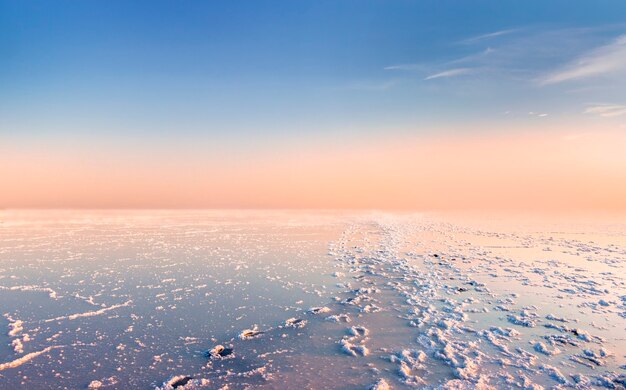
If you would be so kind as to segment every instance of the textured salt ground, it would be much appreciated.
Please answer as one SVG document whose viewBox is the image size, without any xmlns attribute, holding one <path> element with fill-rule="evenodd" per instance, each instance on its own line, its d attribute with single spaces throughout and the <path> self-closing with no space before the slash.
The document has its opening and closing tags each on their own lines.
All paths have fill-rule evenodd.
<svg viewBox="0 0 626 390">
<path fill-rule="evenodd" d="M 161 383 L 164 378 L 192 367 L 203 367 L 206 362 L 195 353 L 252 323 L 271 325 L 287 313 L 327 301 L 320 296 L 325 282 L 334 282 L 334 278 L 321 270 L 332 265 L 326 257 L 327 243 L 341 231 L 334 218 L 282 215 L 222 215 L 218 213 L 168 213 L 158 216 L 150 212 L 136 214 L 58 215 L 44 218 L 35 213 L 33 221 L 20 216 L 0 224 L 0 276 L 2 311 L 13 319 L 24 321 L 24 332 L 32 339 L 24 344 L 24 354 L 40 351 L 50 346 L 63 346 L 39 355 L 25 364 L 0 371 L 0 381 L 11 387 L 84 388 L 93 380 L 108 383 L 116 382 L 137 388 L 149 388 Z M 0 363 L 13 362 L 22 356 L 14 352 L 9 331 L 10 319 L 2 317 L 0 323 L 7 331 L 0 333 Z M 51 297 L 48 288 L 58 293 Z M 115 307 L 129 301 L 127 306 Z"/>
<path fill-rule="evenodd" d="M 616 388 L 624 386 L 625 376 L 610 369 L 598 370 L 599 366 L 615 366 L 624 359 L 603 348 L 606 341 L 576 326 L 556 334 L 545 331 L 556 322 L 571 322 L 553 314 L 543 314 L 538 307 L 523 306 L 517 314 L 508 314 L 504 317 L 491 315 L 490 307 L 506 313 L 516 310 L 519 293 L 514 293 L 500 298 L 483 283 L 473 279 L 450 263 L 457 260 L 438 253 L 421 256 L 411 255 L 413 261 L 399 260 L 396 249 L 403 245 L 396 226 L 362 224 L 353 228 L 341 242 L 338 250 L 340 266 L 347 270 L 340 275 L 353 275 L 346 297 L 338 297 L 330 312 L 337 310 L 368 325 L 367 333 L 357 345 L 366 347 L 367 354 L 353 349 L 352 331 L 340 339 L 341 352 L 361 360 L 352 367 L 366 376 L 382 378 L 387 384 L 414 386 L 472 387 L 483 386 L 535 388 L 559 385 L 582 387 L 590 386 Z M 327 375 L 350 384 L 351 375 L 333 366 Z M 307 386 L 329 386 L 318 380 L 301 381 L 307 374 L 296 372 L 301 384 Z M 408 319 L 420 331 L 403 333 Z M 278 383 L 296 383 L 293 378 L 285 376 Z M 421 262 L 419 269 L 410 269 L 413 262 Z M 561 353 L 569 354 L 569 361 L 560 357 Z M 409 340 L 416 335 L 418 347 Z M 408 306 L 411 316 L 397 315 L 406 312 Z M 381 361 L 397 365 L 395 370 Z M 382 235 L 378 246 L 372 242 Z M 326 377 L 326 372 L 321 368 L 321 377 Z M 275 367 L 276 372 L 289 372 Z M 352 306 L 358 308 L 357 312 L 351 311 Z M 470 294 L 470 298 L 458 299 Z M 370 309 L 378 306 L 380 311 Z"/>
<path fill-rule="evenodd" d="M 624 371 L 622 307 L 624 250 L 619 246 L 601 246 L 567 238 L 557 244 L 547 238 L 465 228 L 421 217 L 364 217 L 332 220 L 344 232 L 337 238 L 312 233 L 310 241 L 331 243 L 327 259 L 298 280 L 292 272 L 280 272 L 288 262 L 276 260 L 250 266 L 249 261 L 286 248 L 279 240 L 294 239 L 293 232 L 279 235 L 276 241 L 264 237 L 250 242 L 241 237 L 251 235 L 250 228 L 240 221 L 225 240 L 238 240 L 246 253 L 245 261 L 233 257 L 190 282 L 189 275 L 174 272 L 178 264 L 188 264 L 189 250 L 183 252 L 178 261 L 169 260 L 171 247 L 184 248 L 198 243 L 197 225 L 173 230 L 188 239 L 174 244 L 170 230 L 158 250 L 142 252 L 142 258 L 153 260 L 144 267 L 159 270 L 159 280 L 142 280 L 138 290 L 122 290 L 128 281 L 117 280 L 118 293 L 104 295 L 106 283 L 92 283 L 88 288 L 101 293 L 95 301 L 107 308 L 133 302 L 101 313 L 84 289 L 72 299 L 85 302 L 81 312 L 67 302 L 69 289 L 59 289 L 62 299 L 53 298 L 40 279 L 33 289 L 11 290 L 62 304 L 34 322 L 17 309 L 8 312 L 7 331 L 12 320 L 26 318 L 22 332 L 35 335 L 35 341 L 25 346 L 56 346 L 13 371 L 2 370 L 0 379 L 45 384 L 56 369 L 71 366 L 76 375 L 55 376 L 55 383 L 67 383 L 66 387 L 117 387 L 121 384 L 147 388 L 155 385 L 217 388 L 227 383 L 232 388 L 254 387 L 363 388 L 382 381 L 395 388 L 417 386 L 486 386 L 530 388 L 534 386 L 620 387 Z M 219 331 L 197 325 L 198 307 L 189 307 L 179 321 L 195 335 L 179 338 L 165 331 L 174 317 L 159 317 L 153 313 L 178 313 L 199 298 L 217 303 L 210 308 L 226 314 L 241 307 Z M 136 317 L 120 333 L 152 333 L 152 340 L 131 337 L 126 344 L 112 343 L 119 358 L 115 371 L 103 364 L 99 370 L 88 367 L 99 362 L 117 322 L 129 312 Z M 266 286 L 272 285 L 295 296 L 301 288 L 306 291 L 294 305 L 285 303 Z M 561 260 L 559 249 L 570 251 L 592 266 L 584 270 Z M 226 359 L 210 359 L 203 353 L 217 345 L 224 345 L 234 351 Z M 264 319 L 252 309 L 269 301 L 276 309 Z M 248 288 L 242 279 L 265 287 L 252 294 L 236 295 L 237 289 Z M 301 239 L 293 249 L 305 258 L 313 253 Z M 211 282 L 221 287 L 213 295 L 195 296 L 195 291 L 204 291 Z M 265 272 L 264 279 L 246 279 L 246 267 Z M 237 336 L 257 324 L 263 333 L 251 338 Z M 81 366 L 59 354 L 71 351 L 88 363 Z M 305 327 L 284 326 L 289 318 L 306 319 Z M 538 256 L 536 250 L 551 241 L 550 256 Z M 84 277 L 84 270 L 65 269 L 65 277 Z M 306 313 L 313 304 L 327 307 L 329 312 Z M 329 321 L 328 316 L 349 316 L 350 323 Z M 92 382 L 77 382 L 74 378 L 88 373 Z M 156 234 L 152 229 L 135 238 L 140 241 Z M 16 275 L 21 270 L 9 261 L 9 274 Z M 100 316 L 105 317 L 109 328 L 102 328 L 102 321 L 89 323 Z M 529 254 L 520 253 L 510 254 L 509 249 L 531 249 Z M 135 266 L 126 253 L 118 266 L 127 262 Z M 82 331 L 77 337 L 77 330 L 92 326 L 94 333 Z M 350 330 L 358 325 L 366 328 L 368 333 Z M 277 233 L 285 228 L 284 221 L 273 228 Z M 46 319 L 61 317 L 50 328 Z M 214 272 L 234 269 L 238 271 L 229 275 Z M 323 283 L 309 283 L 316 274 Z M 118 370 L 124 361 L 133 368 Z M 119 279 L 125 274 L 111 267 Z M 608 275 L 605 266 L 618 271 Z M 60 262 L 71 261 L 58 254 Z M 186 359 L 172 360 L 183 353 Z M 8 342 L 7 356 L 13 356 Z M 228 303 L 229 293 L 236 298 Z"/>
</svg>

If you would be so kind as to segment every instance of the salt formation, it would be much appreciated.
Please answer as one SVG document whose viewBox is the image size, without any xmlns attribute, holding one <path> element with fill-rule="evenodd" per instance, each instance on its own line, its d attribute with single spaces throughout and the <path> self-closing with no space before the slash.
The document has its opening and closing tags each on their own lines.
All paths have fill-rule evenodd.
<svg viewBox="0 0 626 390">
<path fill-rule="evenodd" d="M 365 344 L 367 337 L 369 333 L 368 329 L 362 326 L 353 326 L 348 329 L 348 335 L 342 338 L 339 343 L 343 352 L 351 356 L 366 356 L 369 354 L 369 350 Z"/>
<path fill-rule="evenodd" d="M 226 358 L 233 357 L 233 349 L 231 348 L 225 347 L 222 345 L 217 345 L 205 353 L 205 356 L 210 358 L 213 359 L 222 359 Z"/>
<path fill-rule="evenodd" d="M 203 379 L 194 379 L 193 377 L 186 375 L 176 375 L 164 382 L 161 386 L 156 388 L 155 390 L 172 390 L 176 389 L 181 390 L 191 390 L 208 388 L 211 384 L 209 380 Z"/>
<path fill-rule="evenodd" d="M 557 348 L 550 348 L 543 343 L 542 342 L 539 342 L 535 343 L 534 348 L 536 351 L 549 356 L 555 355 L 561 353 L 561 351 Z"/>
<path fill-rule="evenodd" d="M 319 214 L 309 219 L 256 216 L 227 218 L 216 212 L 215 216 L 179 215 L 104 218 L 86 223 L 74 220 L 58 230 L 43 231 L 34 224 L 12 225 L 18 234 L 0 226 L 0 293 L 3 303 L 6 355 L 0 367 L 6 388 L 32 387 L 101 388 L 113 387 L 176 389 L 282 387 L 370 388 L 377 389 L 416 387 L 448 389 L 504 388 L 624 388 L 625 346 L 621 333 L 626 312 L 626 240 L 626 229 L 593 239 L 585 234 L 568 234 L 563 226 L 545 226 L 525 231 L 451 222 L 430 216 L 370 214 L 321 220 Z M 37 248 L 32 256 L 23 249 L 30 247 Z"/>
<path fill-rule="evenodd" d="M 313 307 L 309 309 L 308 312 L 312 314 L 322 314 L 327 313 L 331 311 L 331 309 L 327 307 Z"/>
<path fill-rule="evenodd" d="M 238 337 L 242 340 L 246 340 L 251 339 L 258 337 L 264 333 L 264 332 L 259 330 L 256 326 L 251 329 L 246 329 L 241 332 L 240 333 Z"/>
<path fill-rule="evenodd" d="M 41 350 L 23 355 L 23 356 L 12 361 L 4 363 L 0 363 L 0 371 L 2 371 L 11 368 L 15 368 L 20 366 L 40 356 L 48 353 L 53 350 L 58 348 L 62 348 L 62 346 L 50 346 Z"/>
<path fill-rule="evenodd" d="M 293 317 L 286 320 L 284 326 L 290 328 L 300 329 L 305 327 L 307 322 L 306 320 L 294 318 Z"/>
<path fill-rule="evenodd" d="M 326 318 L 327 321 L 336 322 L 342 322 L 347 323 L 351 322 L 351 318 L 346 314 L 341 314 L 337 315 L 332 315 Z"/>
<path fill-rule="evenodd" d="M 418 386 L 426 385 L 426 382 L 423 378 L 419 376 L 419 372 L 425 372 L 427 367 L 423 364 L 427 358 L 426 354 L 420 350 L 402 350 L 402 351 L 390 357 L 390 362 L 398 364 L 398 373 L 402 381 L 406 384 Z"/>
<path fill-rule="evenodd" d="M 390 390 L 392 389 L 385 379 L 379 379 L 378 381 L 371 386 L 370 386 L 369 390 Z"/>
<path fill-rule="evenodd" d="M 107 378 L 103 378 L 99 380 L 93 380 L 87 385 L 87 389 L 93 390 L 96 389 L 100 389 L 113 388 L 120 383 L 118 380 L 115 376 Z"/>
</svg>

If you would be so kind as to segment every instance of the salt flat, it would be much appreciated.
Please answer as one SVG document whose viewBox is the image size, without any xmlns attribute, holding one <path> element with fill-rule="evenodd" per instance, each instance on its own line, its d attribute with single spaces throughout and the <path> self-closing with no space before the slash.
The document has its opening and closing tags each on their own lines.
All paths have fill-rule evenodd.
<svg viewBox="0 0 626 390">
<path fill-rule="evenodd" d="M 365 389 L 371 387 L 512 388 L 571 387 L 624 388 L 626 375 L 626 219 L 615 216 L 536 216 L 517 213 L 407 213 L 292 211 L 7 211 L 0 213 L 0 328 L 0 388 L 199 388 L 244 387 Z"/>
</svg>

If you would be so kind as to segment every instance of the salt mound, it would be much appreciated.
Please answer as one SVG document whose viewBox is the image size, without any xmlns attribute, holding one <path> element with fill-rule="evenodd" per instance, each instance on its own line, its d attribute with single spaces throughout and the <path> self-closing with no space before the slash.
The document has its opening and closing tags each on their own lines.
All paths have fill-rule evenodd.
<svg viewBox="0 0 626 390">
<path fill-rule="evenodd" d="M 233 355 L 233 350 L 234 349 L 225 347 L 222 345 L 216 345 L 215 347 L 205 353 L 205 356 L 210 358 L 213 359 L 221 359 L 234 356 Z"/>
<path fill-rule="evenodd" d="M 255 326 L 254 328 L 250 329 L 246 329 L 242 331 L 239 335 L 239 339 L 244 340 L 252 339 L 258 337 L 265 332 L 258 330 L 259 329 Z"/>
<path fill-rule="evenodd" d="M 348 339 L 341 339 L 340 343 L 342 351 L 351 356 L 365 356 L 369 355 L 369 349 L 365 345 L 359 344 L 354 344 Z"/>
<path fill-rule="evenodd" d="M 324 318 L 328 321 L 335 322 L 343 322 L 347 323 L 351 322 L 351 321 L 350 317 L 346 314 L 342 314 L 338 315 L 332 315 L 328 317 Z"/>
<path fill-rule="evenodd" d="M 308 310 L 308 313 L 313 314 L 321 314 L 330 312 L 331 310 L 330 308 L 323 306 L 325 307 L 313 307 Z"/>
<path fill-rule="evenodd" d="M 381 378 L 375 383 L 369 387 L 369 390 L 391 390 L 391 386 L 388 384 L 386 380 Z"/>
<path fill-rule="evenodd" d="M 354 326 L 350 328 L 349 328 L 348 332 L 353 336 L 360 337 L 364 337 L 368 335 L 370 331 L 366 328 L 362 326 Z"/>
<path fill-rule="evenodd" d="M 168 390 L 181 389 L 190 390 L 209 387 L 210 381 L 206 379 L 194 379 L 190 376 L 186 375 L 178 375 L 172 377 L 163 383 L 161 387 L 158 387 L 154 390 Z"/>
<path fill-rule="evenodd" d="M 285 321 L 285 322 L 284 326 L 287 327 L 299 329 L 306 327 L 307 321 L 303 319 L 290 318 Z"/>
<path fill-rule="evenodd" d="M 553 348 L 551 349 L 541 342 L 537 342 L 536 344 L 535 342 L 534 349 L 538 352 L 539 352 L 548 356 L 552 356 L 560 353 L 561 351 L 557 348 Z"/>
</svg>

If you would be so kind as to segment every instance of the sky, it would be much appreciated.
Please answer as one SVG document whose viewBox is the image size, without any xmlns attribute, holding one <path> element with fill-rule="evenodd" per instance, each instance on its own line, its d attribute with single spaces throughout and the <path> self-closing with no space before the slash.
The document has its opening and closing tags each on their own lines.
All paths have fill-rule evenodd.
<svg viewBox="0 0 626 390">
<path fill-rule="evenodd" d="M 626 209 L 626 1 L 349 1 L 56 1 L 0 0 L 0 208 L 365 208 L 388 209 L 523 208 L 577 208 Z"/>
</svg>

